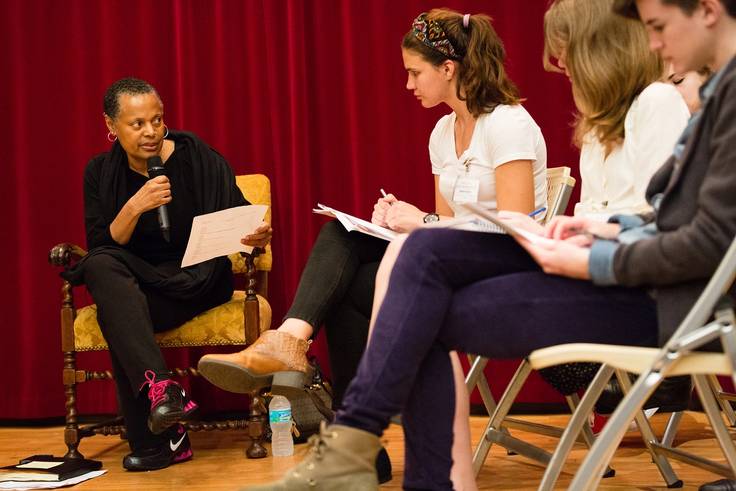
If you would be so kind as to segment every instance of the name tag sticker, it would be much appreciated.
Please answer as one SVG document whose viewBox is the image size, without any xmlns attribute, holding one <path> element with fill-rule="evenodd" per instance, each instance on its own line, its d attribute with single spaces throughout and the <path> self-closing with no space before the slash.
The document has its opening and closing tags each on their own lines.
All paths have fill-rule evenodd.
<svg viewBox="0 0 736 491">
<path fill-rule="evenodd" d="M 478 201 L 479 187 L 480 183 L 479 179 L 470 177 L 458 177 L 455 183 L 453 198 L 454 203 L 474 203 Z"/>
</svg>

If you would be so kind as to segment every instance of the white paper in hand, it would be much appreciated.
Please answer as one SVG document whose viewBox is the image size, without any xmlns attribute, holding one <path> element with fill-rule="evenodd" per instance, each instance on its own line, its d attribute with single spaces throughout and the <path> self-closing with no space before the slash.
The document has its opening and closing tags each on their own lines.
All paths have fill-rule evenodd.
<svg viewBox="0 0 736 491">
<path fill-rule="evenodd" d="M 476 215 L 494 224 L 510 235 L 521 237 L 532 243 L 542 244 L 555 242 L 552 239 L 533 233 L 519 227 L 516 227 L 507 221 L 499 219 L 497 212 L 488 210 L 476 203 L 467 203 L 461 205 Z"/>
<path fill-rule="evenodd" d="M 182 268 L 196 264 L 216 257 L 225 256 L 237 252 L 251 252 L 253 248 L 240 243 L 241 239 L 260 225 L 268 209 L 268 205 L 246 205 L 194 217 L 188 244 L 182 262 Z"/>
</svg>

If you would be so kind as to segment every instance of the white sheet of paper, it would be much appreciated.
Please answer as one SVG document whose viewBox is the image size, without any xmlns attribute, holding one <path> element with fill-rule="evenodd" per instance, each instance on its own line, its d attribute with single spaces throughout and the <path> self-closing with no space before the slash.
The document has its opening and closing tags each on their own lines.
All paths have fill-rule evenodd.
<svg viewBox="0 0 736 491">
<path fill-rule="evenodd" d="M 262 222 L 268 208 L 268 205 L 246 205 L 194 217 L 191 231 L 181 267 L 187 267 L 216 257 L 225 256 L 237 252 L 249 252 L 253 249 L 240 243 L 243 236 L 252 231 Z"/>
<path fill-rule="evenodd" d="M 462 216 L 430 223 L 422 225 L 423 228 L 448 228 L 460 230 L 490 233 L 505 234 L 508 233 L 500 227 L 489 221 L 472 214 L 462 215 Z"/>
<path fill-rule="evenodd" d="M 318 203 L 317 208 L 313 209 L 314 213 L 330 216 L 335 218 L 349 231 L 356 231 L 385 240 L 390 241 L 397 237 L 398 233 L 387 228 L 376 225 L 370 222 L 339 211 L 324 205 Z"/>
<path fill-rule="evenodd" d="M 527 240 L 532 243 L 538 243 L 538 244 L 554 242 L 553 240 L 530 232 L 521 228 L 516 227 L 508 222 L 498 218 L 497 212 L 485 209 L 484 207 L 476 203 L 467 203 L 462 205 L 464 207 L 476 215 L 496 225 L 502 229 L 507 233 L 511 235 L 517 235 Z"/>
</svg>

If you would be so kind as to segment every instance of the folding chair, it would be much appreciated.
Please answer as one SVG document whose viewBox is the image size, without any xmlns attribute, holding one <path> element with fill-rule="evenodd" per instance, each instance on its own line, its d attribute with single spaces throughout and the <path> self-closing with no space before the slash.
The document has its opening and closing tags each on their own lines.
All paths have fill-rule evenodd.
<svg viewBox="0 0 736 491">
<path fill-rule="evenodd" d="M 544 218 L 545 222 L 555 215 L 563 214 L 566 208 L 576 181 L 571 175 L 570 167 L 563 166 L 547 169 L 547 212 Z M 489 359 L 471 354 L 468 358 L 470 365 L 470 369 L 466 377 L 466 386 L 469 394 L 477 387 L 489 415 L 493 415 L 497 410 L 497 405 L 492 395 L 484 371 Z M 493 437 L 498 437 L 497 441 L 513 452 L 521 454 L 544 463 L 549 460 L 550 454 L 536 447 L 529 445 L 522 441 L 509 436 L 505 429 L 498 433 L 493 433 Z M 510 397 L 508 407 L 504 407 L 502 420 L 505 426 L 521 428 L 547 435 L 560 437 L 563 429 L 526 422 L 510 418 L 504 418 L 514 397 Z M 477 475 L 481 468 L 490 449 L 492 439 L 483 438 L 477 447 L 473 461 L 474 469 Z M 512 380 L 524 379 L 519 382 L 519 391 L 530 372 L 527 364 L 522 363 Z M 567 397 L 568 404 L 573 411 L 577 401 L 577 395 Z M 490 421 L 486 433 L 494 422 Z M 503 400 L 507 400 L 505 393 Z"/>
<path fill-rule="evenodd" d="M 683 484 L 676 477 L 669 463 L 670 458 L 732 478 L 736 475 L 736 449 L 721 415 L 721 408 L 713 392 L 721 387 L 713 384 L 716 375 L 727 375 L 736 381 L 736 338 L 733 302 L 728 293 L 736 275 L 736 239 L 696 303 L 665 346 L 661 349 L 593 344 L 567 344 L 537 350 L 528 357 L 531 368 L 538 369 L 563 363 L 583 361 L 601 363 L 601 368 L 580 402 L 547 468 L 540 489 L 551 488 L 571 447 L 608 378 L 615 372 L 627 395 L 615 411 L 578 470 L 569 489 L 578 490 L 596 489 L 603 469 L 611 459 L 631 420 L 635 418 L 653 458 L 669 487 L 678 487 Z M 727 465 L 709 460 L 662 443 L 655 438 L 641 408 L 665 376 L 691 375 L 716 438 L 727 461 Z M 696 352 L 696 350 L 720 338 L 724 353 Z M 641 374 L 632 386 L 625 372 Z"/>
<path fill-rule="evenodd" d="M 483 371 L 488 362 L 487 358 L 469 355 L 471 367 L 466 378 L 466 384 L 469 394 L 476 385 L 490 417 L 483 436 L 476 447 L 473 459 L 473 467 L 477 476 L 480 471 L 494 443 L 499 444 L 512 454 L 519 454 L 536 461 L 548 467 L 552 458 L 552 453 L 542 448 L 510 435 L 508 429 L 514 429 L 557 438 L 562 438 L 565 428 L 531 422 L 507 417 L 512 405 L 534 368 L 526 358 L 521 362 L 498 403 L 492 397 L 488 383 Z M 552 207 L 547 218 L 564 212 L 572 187 L 563 190 L 548 185 L 548 201 Z M 682 412 L 674 412 L 669 419 L 661 444 L 671 446 L 682 416 Z M 590 448 L 595 439 L 590 426 L 583 424 L 574 441 L 583 443 Z M 574 414 L 581 400 L 576 393 L 564 397 L 571 412 Z M 614 477 L 615 471 L 607 466 L 603 473 L 603 477 Z M 662 474 L 669 477 L 668 482 L 676 483 L 677 479 L 673 472 L 671 477 L 663 467 Z M 609 380 L 605 378 L 602 382 L 601 390 Z M 551 177 L 555 179 L 561 175 L 553 173 Z M 555 480 L 559 471 L 554 476 Z"/>
<path fill-rule="evenodd" d="M 564 166 L 547 168 L 547 210 L 542 221 L 546 222 L 555 215 L 563 214 L 566 208 L 576 181 L 571 175 L 571 168 Z M 470 394 L 477 385 L 487 411 L 491 414 L 496 405 L 483 372 L 488 362 L 487 358 L 477 356 L 470 354 L 468 358 L 470 365 L 470 370 L 466 377 L 466 386 Z"/>
</svg>

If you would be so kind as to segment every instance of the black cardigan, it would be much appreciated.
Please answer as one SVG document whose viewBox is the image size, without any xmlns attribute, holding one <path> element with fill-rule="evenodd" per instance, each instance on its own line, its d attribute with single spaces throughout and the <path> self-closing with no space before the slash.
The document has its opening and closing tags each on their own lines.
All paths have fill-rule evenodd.
<svg viewBox="0 0 736 491">
<path fill-rule="evenodd" d="M 112 255 L 127 265 L 141 283 L 154 288 L 168 296 L 184 299 L 196 298 L 207 293 L 217 281 L 225 281 L 230 274 L 231 264 L 225 256 L 172 272 L 169 268 L 157 268 L 130 251 L 126 246 L 115 243 L 110 234 L 109 226 L 128 199 L 126 170 L 128 166 L 127 156 L 119 143 L 115 141 L 110 152 L 95 156 L 87 165 L 84 178 L 85 200 L 85 222 L 89 252 L 79 263 L 61 275 L 75 285 L 83 283 L 86 258 L 103 253 Z M 195 215 L 213 212 L 232 207 L 248 204 L 236 184 L 233 172 L 223 157 L 192 133 L 170 131 L 169 138 L 187 150 L 182 162 L 190 167 L 187 173 L 191 178 L 191 182 L 187 184 L 194 199 L 193 208 Z"/>
</svg>

